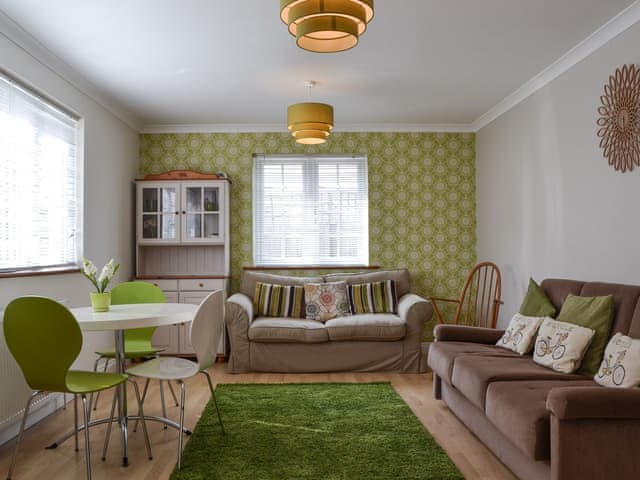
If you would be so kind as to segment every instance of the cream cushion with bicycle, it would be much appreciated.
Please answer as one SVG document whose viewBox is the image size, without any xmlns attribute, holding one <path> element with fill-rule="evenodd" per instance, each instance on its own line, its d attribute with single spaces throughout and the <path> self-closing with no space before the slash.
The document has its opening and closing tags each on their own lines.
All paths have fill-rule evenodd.
<svg viewBox="0 0 640 480">
<path fill-rule="evenodd" d="M 617 332 L 607 344 L 602 362 L 598 371 L 594 377 L 596 382 L 606 387 L 633 388 L 640 385 L 640 339 L 634 339 Z"/>
<path fill-rule="evenodd" d="M 535 341 L 533 358 L 535 362 L 559 372 L 572 373 L 579 368 L 585 353 L 595 333 L 592 329 L 565 322 L 560 322 L 547 317 L 542 323 Z"/>
<path fill-rule="evenodd" d="M 527 316 L 516 313 L 511 320 L 503 335 L 498 341 L 496 345 L 510 350 L 523 355 L 531 352 L 537 332 L 545 317 L 537 317 Z"/>
</svg>

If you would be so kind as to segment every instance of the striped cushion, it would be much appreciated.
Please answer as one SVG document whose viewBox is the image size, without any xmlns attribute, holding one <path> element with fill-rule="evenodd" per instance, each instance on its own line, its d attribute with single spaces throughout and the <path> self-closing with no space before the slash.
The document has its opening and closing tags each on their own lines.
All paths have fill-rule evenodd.
<svg viewBox="0 0 640 480">
<path fill-rule="evenodd" d="M 253 301 L 255 316 L 282 317 L 305 318 L 304 290 L 303 286 L 298 286 L 278 285 L 259 282 L 257 281 Z"/>
<path fill-rule="evenodd" d="M 377 313 L 397 313 L 397 301 L 396 284 L 394 280 L 387 280 L 379 282 L 351 285 L 348 286 L 348 297 L 352 314 Z"/>
</svg>

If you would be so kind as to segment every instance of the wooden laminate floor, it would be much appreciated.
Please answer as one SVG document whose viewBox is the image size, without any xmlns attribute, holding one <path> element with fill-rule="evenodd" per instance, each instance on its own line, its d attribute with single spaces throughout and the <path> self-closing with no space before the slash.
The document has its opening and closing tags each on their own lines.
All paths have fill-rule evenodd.
<svg viewBox="0 0 640 480">
<path fill-rule="evenodd" d="M 226 373 L 226 364 L 216 364 L 212 369 L 212 376 L 215 383 L 258 383 L 357 382 L 389 381 L 462 472 L 466 479 L 511 480 L 516 478 L 456 418 L 442 402 L 433 399 L 431 374 L 356 373 L 300 374 L 265 374 L 255 373 L 234 375 Z M 130 466 L 121 467 L 119 430 L 113 428 L 106 462 L 100 461 L 106 426 L 93 427 L 90 432 L 93 475 L 94 480 L 133 479 L 168 479 L 175 465 L 177 452 L 177 431 L 171 428 L 165 430 L 157 422 L 148 422 L 150 437 L 154 458 L 148 461 L 141 431 L 129 435 L 129 452 Z M 73 426 L 73 409 L 70 404 L 66 410 L 60 410 L 27 430 L 23 438 L 13 476 L 13 480 L 68 480 L 85 478 L 83 438 L 80 434 L 80 452 L 75 452 L 72 438 L 53 451 L 43 448 Z M 186 399 L 185 424 L 190 428 L 194 427 L 210 395 L 205 377 L 200 375 L 186 382 Z M 0 447 L 0 478 L 5 478 L 10 462 L 15 440 Z M 159 391 L 156 383 L 150 390 L 150 395 L 145 404 L 145 414 L 160 415 Z M 111 393 L 101 397 L 96 418 L 107 416 L 111 401 Z M 168 394 L 168 417 L 177 419 L 178 409 L 172 403 Z"/>
</svg>

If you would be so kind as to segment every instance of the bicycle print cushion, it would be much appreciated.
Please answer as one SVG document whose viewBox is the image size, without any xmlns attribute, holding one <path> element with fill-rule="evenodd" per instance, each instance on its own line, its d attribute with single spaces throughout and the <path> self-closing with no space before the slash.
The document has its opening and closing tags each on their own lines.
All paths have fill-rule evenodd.
<svg viewBox="0 0 640 480">
<path fill-rule="evenodd" d="M 579 368 L 585 353 L 596 332 L 592 329 L 565 322 L 560 322 L 547 317 L 540 327 L 535 342 L 533 359 L 536 363 L 562 373 L 572 373 Z"/>
<path fill-rule="evenodd" d="M 537 332 L 545 317 L 539 317 L 527 316 L 516 313 L 511 320 L 503 335 L 498 341 L 496 345 L 510 350 L 523 355 L 531 352 Z"/>
<path fill-rule="evenodd" d="M 632 388 L 640 385 L 640 339 L 634 339 L 617 332 L 607 344 L 602 362 L 599 369 L 593 379 L 598 383 L 606 387 Z"/>
</svg>

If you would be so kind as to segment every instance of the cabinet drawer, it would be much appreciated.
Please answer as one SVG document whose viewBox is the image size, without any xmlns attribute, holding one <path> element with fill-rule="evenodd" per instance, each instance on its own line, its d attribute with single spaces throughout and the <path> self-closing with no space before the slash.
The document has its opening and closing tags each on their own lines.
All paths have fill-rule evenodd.
<svg viewBox="0 0 640 480">
<path fill-rule="evenodd" d="M 178 291 L 178 280 L 172 279 L 146 279 L 142 281 L 149 283 L 151 283 L 157 286 L 164 291 Z"/>
<path fill-rule="evenodd" d="M 219 289 L 224 289 L 226 284 L 226 279 L 179 279 L 179 285 L 180 291 L 211 291 Z"/>
</svg>

